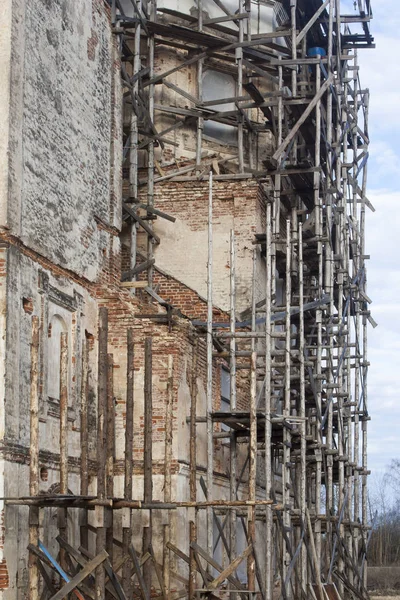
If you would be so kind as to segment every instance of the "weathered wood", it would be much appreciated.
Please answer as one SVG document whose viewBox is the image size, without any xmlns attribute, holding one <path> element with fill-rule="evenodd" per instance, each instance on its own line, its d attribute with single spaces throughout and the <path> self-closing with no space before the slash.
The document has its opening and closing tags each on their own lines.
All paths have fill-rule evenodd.
<svg viewBox="0 0 400 600">
<path fill-rule="evenodd" d="M 95 558 L 88 562 L 83 569 L 56 593 L 50 600 L 61 600 L 66 597 L 70 593 L 87 577 L 97 568 L 99 568 L 99 566 L 108 556 L 107 552 L 104 550 L 95 557 Z"/>
<path fill-rule="evenodd" d="M 184 90 L 173 84 L 165 80 L 164 79 L 163 83 L 166 87 L 174 91 L 178 94 L 182 96 L 191 102 L 195 104 L 199 104 L 199 99 L 193 96 Z"/>
<path fill-rule="evenodd" d="M 150 547 L 149 551 L 151 556 L 151 560 L 153 564 L 160 587 L 161 592 L 161 596 L 163 600 L 167 600 L 168 599 L 168 595 L 165 588 L 164 583 L 162 570 L 156 560 L 155 554 L 152 545 L 150 545 Z"/>
<path fill-rule="evenodd" d="M 127 334 L 127 367 L 126 378 L 127 382 L 126 393 L 126 418 L 125 431 L 124 492 L 124 498 L 128 500 L 132 499 L 133 446 L 134 419 L 134 340 L 133 329 L 128 329 Z M 123 527 L 123 544 L 124 554 L 128 555 L 132 534 L 132 516 L 129 512 L 129 525 Z M 131 593 L 131 567 L 130 562 L 126 561 L 123 568 L 123 585 L 125 594 L 129 597 Z"/>
<path fill-rule="evenodd" d="M 190 480 L 189 484 L 190 488 L 190 500 L 195 502 L 197 498 L 197 457 L 196 449 L 197 445 L 196 434 L 196 416 L 197 394 L 197 371 L 198 349 L 198 340 L 197 337 L 192 347 L 192 367 L 190 392 L 191 396 L 190 409 Z M 190 546 L 189 551 L 190 564 L 189 562 L 189 600 L 195 599 L 196 579 L 196 563 L 194 553 Z M 190 531 L 189 533 L 190 543 L 197 542 L 197 525 L 196 520 L 190 520 L 189 525 Z"/>
<path fill-rule="evenodd" d="M 144 204 L 139 204 L 140 207 L 146 209 L 148 213 L 153 214 L 160 217 L 173 223 L 176 222 L 176 218 L 160 210 L 148 205 Z"/>
<path fill-rule="evenodd" d="M 122 273 L 122 281 L 126 281 L 129 280 L 136 275 L 146 270 L 151 266 L 155 264 L 155 259 L 151 259 L 137 265 L 134 268 Z M 144 282 L 139 282 L 142 283 Z"/>
<path fill-rule="evenodd" d="M 144 394 L 144 493 L 143 497 L 145 502 L 151 503 L 153 490 L 152 473 L 152 451 L 153 447 L 152 440 L 152 413 L 153 409 L 152 404 L 152 337 L 146 337 L 145 342 L 145 371 Z M 150 510 L 149 519 L 149 525 L 143 528 L 143 540 L 142 553 L 144 554 L 149 551 L 152 541 L 152 515 Z M 143 576 L 148 593 L 150 594 L 151 586 L 151 575 L 152 577 L 151 563 L 147 562 L 143 568 Z"/>
<path fill-rule="evenodd" d="M 291 129 L 289 133 L 280 145 L 273 155 L 272 159 L 277 163 L 280 158 L 287 147 L 297 134 L 300 128 L 310 115 L 329 87 L 332 83 L 333 79 L 333 74 L 330 74 L 326 80 L 312 100 L 296 123 Z"/>
<path fill-rule="evenodd" d="M 88 460 L 88 439 L 89 435 L 88 426 L 89 381 L 89 339 L 85 338 L 83 345 L 82 366 L 81 397 L 80 430 L 81 457 L 80 464 L 80 487 L 81 495 L 88 496 L 89 483 Z M 88 528 L 87 530 L 88 517 L 87 512 L 84 508 L 80 513 L 80 544 L 87 549 L 88 546 Z"/>
<path fill-rule="evenodd" d="M 146 289 L 149 285 L 148 281 L 144 281 L 140 280 L 141 281 L 128 281 L 120 282 L 120 286 L 124 288 L 133 289 Z"/>
<path fill-rule="evenodd" d="M 106 449 L 106 496 L 112 498 L 114 495 L 114 470 L 115 448 L 115 415 L 113 389 L 113 371 L 114 367 L 112 354 L 108 354 L 107 406 L 107 426 Z M 106 509 L 106 519 L 107 523 L 106 540 L 106 549 L 112 563 L 113 557 L 113 511 L 110 509 Z"/>
<path fill-rule="evenodd" d="M 141 592 L 143 600 L 150 600 L 150 592 L 149 592 L 144 579 L 136 552 L 132 544 L 130 544 L 129 551 L 130 555 L 132 559 L 134 570 L 137 577 Z"/>
<path fill-rule="evenodd" d="M 196 543 L 191 543 L 193 548 L 200 556 L 206 560 L 206 562 L 220 573 L 224 570 L 222 566 L 216 561 L 205 551 Z M 227 578 L 229 582 L 233 585 L 238 589 L 245 589 L 245 586 L 235 577 L 230 574 Z"/>
<path fill-rule="evenodd" d="M 97 496 L 101 499 L 106 499 L 106 481 L 105 477 L 106 459 L 107 435 L 107 399 L 108 377 L 108 356 L 107 352 L 108 344 L 108 312 L 105 307 L 101 307 L 99 311 L 98 340 L 98 397 L 97 442 Z M 96 545 L 96 550 L 98 554 L 106 547 L 106 531 L 104 519 L 104 511 L 98 513 L 98 519 L 99 523 L 97 528 Z M 96 569 L 96 585 L 95 590 L 96 596 L 96 600 L 103 600 L 105 592 L 105 578 L 103 566 Z"/>
<path fill-rule="evenodd" d="M 173 356 L 169 354 L 168 361 L 167 399 L 165 413 L 165 434 L 164 463 L 164 501 L 167 503 L 171 502 L 172 481 L 171 476 L 172 454 L 173 432 L 173 366 Z M 170 586 L 170 553 L 167 544 L 170 540 L 170 529 L 171 513 L 168 514 L 168 522 L 164 527 L 163 569 L 163 585 L 164 589 L 163 593 L 169 594 Z"/>
<path fill-rule="evenodd" d="M 244 551 L 244 552 L 231 562 L 229 566 L 222 571 L 218 577 L 214 579 L 211 583 L 208 584 L 207 589 L 214 590 L 218 588 L 231 574 L 235 572 L 235 571 L 241 563 L 244 560 L 254 551 L 251 543 Z"/>
<path fill-rule="evenodd" d="M 29 489 L 31 496 L 37 496 L 39 492 L 39 318 L 33 315 L 31 326 L 31 357 L 30 380 L 30 442 Z M 38 589 L 39 583 L 37 561 L 34 555 L 30 553 L 28 562 L 29 580 L 29 597 L 33 600 L 38 600 Z M 29 512 L 29 543 L 34 546 L 38 545 L 39 525 L 39 511 L 37 507 L 30 507 Z"/>
<path fill-rule="evenodd" d="M 60 428 L 59 432 L 60 454 L 60 493 L 64 495 L 68 493 L 68 333 L 62 332 L 60 338 Z M 67 520 L 68 516 L 66 508 L 58 508 L 58 524 L 61 538 L 67 539 Z M 62 548 L 60 551 L 60 561 L 62 568 L 67 568 L 66 557 Z"/>
<path fill-rule="evenodd" d="M 28 549 L 30 553 L 34 555 L 44 564 L 48 566 L 58 575 L 65 581 L 68 582 L 69 580 L 68 576 L 54 558 L 49 555 L 46 555 L 43 550 L 47 551 L 39 541 L 40 548 L 31 544 L 28 545 Z M 76 597 L 80 600 L 85 600 L 79 590 L 75 589 L 73 592 Z M 88 595 L 91 599 L 95 597 L 89 591 Z"/>
<path fill-rule="evenodd" d="M 123 203 L 123 210 L 125 210 L 129 215 L 133 219 L 138 223 L 154 241 L 156 244 L 160 244 L 160 239 L 154 232 L 147 222 L 142 219 L 136 212 L 125 203 Z"/>
<path fill-rule="evenodd" d="M 301 31 L 296 37 L 296 46 L 299 45 L 308 32 L 324 11 L 327 7 L 330 2 L 330 0 L 325 0 L 325 1 L 318 9 L 314 14 L 313 16 L 307 23 Z"/>
</svg>

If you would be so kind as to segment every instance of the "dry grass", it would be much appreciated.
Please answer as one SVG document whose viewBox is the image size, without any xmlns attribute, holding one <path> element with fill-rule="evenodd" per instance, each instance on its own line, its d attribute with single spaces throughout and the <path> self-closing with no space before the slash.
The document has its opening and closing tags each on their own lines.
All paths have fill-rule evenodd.
<svg viewBox="0 0 400 600">
<path fill-rule="evenodd" d="M 391 566 L 389 567 L 368 567 L 368 590 L 373 594 L 372 598 L 376 597 L 380 600 L 400 600 L 400 566 Z"/>
</svg>

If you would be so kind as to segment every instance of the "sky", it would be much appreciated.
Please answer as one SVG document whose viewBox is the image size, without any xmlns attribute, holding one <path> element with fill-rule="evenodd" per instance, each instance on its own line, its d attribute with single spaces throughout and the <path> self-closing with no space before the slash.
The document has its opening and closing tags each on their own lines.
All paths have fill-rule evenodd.
<svg viewBox="0 0 400 600">
<path fill-rule="evenodd" d="M 375 329 L 370 326 L 368 332 L 369 342 L 368 357 L 371 364 L 368 377 L 368 406 L 371 419 L 369 426 L 368 459 L 373 479 L 380 476 L 392 459 L 400 459 L 400 150 L 400 0 L 371 0 L 374 18 L 371 24 L 371 32 L 375 38 L 376 48 L 359 51 L 360 76 L 362 88 L 370 88 L 370 157 L 368 165 L 368 197 L 376 209 L 375 214 L 367 209 L 366 253 L 372 256 L 367 263 L 368 295 L 373 301 L 370 306 L 371 314 L 379 326 Z M 342 1 L 342 13 L 350 14 L 354 11 L 353 2 Z"/>
</svg>

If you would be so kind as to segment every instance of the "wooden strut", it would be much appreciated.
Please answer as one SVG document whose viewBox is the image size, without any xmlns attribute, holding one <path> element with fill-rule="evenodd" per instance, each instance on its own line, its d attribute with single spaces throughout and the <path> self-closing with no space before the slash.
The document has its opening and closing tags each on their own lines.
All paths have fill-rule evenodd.
<svg viewBox="0 0 400 600">
<path fill-rule="evenodd" d="M 126 383 L 126 413 L 125 436 L 124 488 L 124 500 L 131 500 L 133 490 L 132 486 L 133 458 L 134 414 L 134 337 L 132 328 L 127 330 L 127 360 Z M 125 555 L 128 555 L 131 541 L 132 529 L 132 514 L 131 509 L 127 508 L 124 512 L 123 519 L 123 550 Z M 132 594 L 131 578 L 132 574 L 131 569 L 131 565 L 129 561 L 125 561 L 123 568 L 123 586 L 126 596 L 128 597 Z"/>
<path fill-rule="evenodd" d="M 31 360 L 30 383 L 30 455 L 29 478 L 29 489 L 31 495 L 37 496 L 39 492 L 39 368 L 39 318 L 33 315 L 31 326 Z M 29 574 L 29 597 L 33 600 L 38 600 L 39 596 L 39 582 L 37 561 L 34 555 L 29 554 L 29 560 L 28 564 Z M 39 532 L 39 507 L 32 505 L 29 509 L 29 543 L 34 546 L 38 546 Z"/>
<path fill-rule="evenodd" d="M 152 337 L 146 337 L 144 350 L 145 354 L 145 372 L 144 395 L 144 489 L 143 498 L 144 502 L 151 503 L 153 493 L 152 470 L 152 419 L 153 415 L 152 402 Z M 147 523 L 143 526 L 143 533 L 142 554 L 148 553 L 152 543 L 152 511 L 150 509 Z M 145 586 L 148 594 L 150 594 L 152 572 L 150 563 L 147 561 L 143 567 L 143 577 Z"/>
<path fill-rule="evenodd" d="M 68 493 L 68 333 L 62 332 L 60 338 L 60 494 L 64 495 Z M 67 529 L 68 515 L 67 508 L 58 508 L 58 526 L 61 538 L 68 540 Z M 66 559 L 64 549 L 60 548 L 60 563 L 62 568 L 67 569 Z"/>
<path fill-rule="evenodd" d="M 108 421 L 107 417 L 108 379 L 108 310 L 102 306 L 99 310 L 98 339 L 98 410 L 97 433 L 97 461 L 98 465 L 97 476 L 97 494 L 100 500 L 106 500 L 106 463 L 107 441 L 107 429 Z M 97 524 L 96 547 L 97 553 L 101 553 L 106 547 L 106 528 L 104 507 L 98 507 L 97 512 Z M 99 565 L 96 570 L 95 592 L 96 600 L 103 600 L 105 592 L 105 580 L 104 569 Z"/>
</svg>

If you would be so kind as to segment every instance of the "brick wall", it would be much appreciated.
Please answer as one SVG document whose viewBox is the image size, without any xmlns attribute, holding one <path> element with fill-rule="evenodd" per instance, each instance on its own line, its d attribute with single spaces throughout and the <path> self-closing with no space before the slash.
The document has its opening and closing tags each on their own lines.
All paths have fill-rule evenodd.
<svg viewBox="0 0 400 600">
<path fill-rule="evenodd" d="M 234 229 L 235 237 L 237 276 L 236 280 L 237 296 L 237 310 L 242 311 L 251 305 L 252 259 L 254 233 L 263 231 L 262 216 L 265 210 L 263 196 L 257 181 L 250 180 L 233 180 L 221 182 L 216 181 L 213 186 L 213 301 L 224 310 L 229 310 L 230 268 L 230 231 Z M 162 241 L 155 249 L 156 265 L 166 272 L 196 291 L 202 296 L 207 296 L 208 213 L 208 181 L 202 182 L 168 182 L 156 185 L 155 206 L 177 218 L 175 224 L 159 218 L 155 223 L 155 229 Z M 259 299 L 262 295 L 264 273 L 262 268 L 258 273 Z"/>
</svg>

